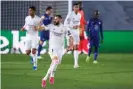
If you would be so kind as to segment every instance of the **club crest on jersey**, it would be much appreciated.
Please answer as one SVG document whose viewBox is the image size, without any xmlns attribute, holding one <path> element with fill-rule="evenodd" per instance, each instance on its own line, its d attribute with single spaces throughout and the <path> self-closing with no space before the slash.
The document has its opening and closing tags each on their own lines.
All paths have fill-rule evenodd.
<svg viewBox="0 0 133 89">
<path fill-rule="evenodd" d="M 101 24 L 101 22 L 98 23 Z"/>
</svg>

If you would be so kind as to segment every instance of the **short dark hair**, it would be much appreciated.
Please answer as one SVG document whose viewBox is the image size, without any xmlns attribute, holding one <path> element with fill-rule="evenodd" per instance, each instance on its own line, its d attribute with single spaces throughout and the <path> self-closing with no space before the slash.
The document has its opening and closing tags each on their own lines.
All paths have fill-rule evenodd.
<svg viewBox="0 0 133 89">
<path fill-rule="evenodd" d="M 74 6 L 79 5 L 79 3 L 77 2 L 72 5 Z"/>
<path fill-rule="evenodd" d="M 59 17 L 57 18 L 62 19 L 62 16 L 60 15 L 55 15 L 55 17 Z"/>
<path fill-rule="evenodd" d="M 49 5 L 46 9 L 46 11 L 52 9 L 54 9 L 50 6 Z"/>
<path fill-rule="evenodd" d="M 35 11 L 36 11 L 36 7 L 35 6 L 32 6 L 28 8 L 31 9 Z"/>
</svg>

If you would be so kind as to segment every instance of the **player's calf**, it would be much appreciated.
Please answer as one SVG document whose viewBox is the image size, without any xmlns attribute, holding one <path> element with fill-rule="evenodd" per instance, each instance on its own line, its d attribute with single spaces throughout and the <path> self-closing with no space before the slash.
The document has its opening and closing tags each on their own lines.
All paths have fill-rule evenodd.
<svg viewBox="0 0 133 89">
<path fill-rule="evenodd" d="M 95 64 L 99 63 L 97 62 L 98 52 L 98 46 L 95 46 L 94 55 L 94 59 L 93 63 Z"/>
<path fill-rule="evenodd" d="M 30 63 L 33 64 L 33 60 L 31 52 L 31 50 L 26 50 L 26 55 L 30 56 Z"/>
<path fill-rule="evenodd" d="M 38 55 L 37 53 L 38 59 L 42 59 L 42 56 L 41 58 L 40 53 L 42 49 L 43 41 L 40 40 L 38 48 Z"/>
<path fill-rule="evenodd" d="M 33 70 L 37 70 L 37 60 L 36 49 L 34 49 L 36 48 L 32 49 L 32 53 L 33 61 Z"/>
<path fill-rule="evenodd" d="M 74 48 L 74 68 L 78 68 L 79 67 L 78 60 L 78 45 L 75 45 Z"/>
</svg>

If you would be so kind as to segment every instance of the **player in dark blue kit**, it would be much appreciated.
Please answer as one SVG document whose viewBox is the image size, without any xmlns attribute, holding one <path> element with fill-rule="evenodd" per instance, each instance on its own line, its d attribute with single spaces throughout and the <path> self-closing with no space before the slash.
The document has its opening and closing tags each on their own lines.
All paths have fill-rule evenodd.
<svg viewBox="0 0 133 89">
<path fill-rule="evenodd" d="M 93 13 L 94 16 L 88 21 L 86 32 L 88 37 L 88 39 L 90 43 L 88 55 L 86 59 L 86 62 L 90 60 L 90 56 L 92 51 L 93 46 L 94 48 L 94 59 L 93 63 L 95 64 L 99 63 L 97 61 L 98 54 L 98 50 L 100 42 L 100 40 L 102 44 L 103 42 L 103 33 L 102 24 L 102 20 L 101 20 L 97 17 L 99 17 L 99 11 L 97 10 L 96 9 Z M 100 36 L 99 34 L 100 32 Z"/>
<path fill-rule="evenodd" d="M 52 14 L 53 10 L 51 6 L 48 6 L 46 9 L 46 10 L 45 14 L 41 17 L 41 21 L 45 26 L 49 25 L 52 21 L 52 17 L 50 15 Z M 44 31 L 40 31 L 40 41 L 38 49 L 38 55 L 37 53 L 38 59 L 39 59 L 43 58 L 40 56 L 41 49 L 42 51 L 42 46 L 44 42 L 44 41 L 49 40 L 49 31 L 48 31 L 42 30 Z"/>
</svg>

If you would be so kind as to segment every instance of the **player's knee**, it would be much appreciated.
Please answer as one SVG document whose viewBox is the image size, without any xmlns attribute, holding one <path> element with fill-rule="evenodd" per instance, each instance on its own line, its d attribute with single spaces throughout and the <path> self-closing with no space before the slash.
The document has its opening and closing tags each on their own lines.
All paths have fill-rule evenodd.
<svg viewBox="0 0 133 89">
<path fill-rule="evenodd" d="M 59 60 L 57 56 L 53 56 L 53 61 L 55 64 L 59 64 Z"/>
<path fill-rule="evenodd" d="M 74 50 L 78 50 L 79 46 L 77 45 L 75 45 L 74 48 Z"/>
<path fill-rule="evenodd" d="M 32 52 L 32 54 L 36 54 L 36 49 L 33 49 Z"/>
<path fill-rule="evenodd" d="M 94 50 L 96 54 L 98 51 L 98 47 L 95 47 L 95 50 Z"/>
<path fill-rule="evenodd" d="M 42 45 L 43 45 L 43 41 L 40 40 L 39 44 L 40 43 Z"/>
<path fill-rule="evenodd" d="M 58 57 L 57 56 L 53 56 L 53 57 L 54 60 L 58 60 Z"/>
<path fill-rule="evenodd" d="M 30 55 L 31 51 L 30 50 L 26 50 L 26 55 Z"/>
</svg>

